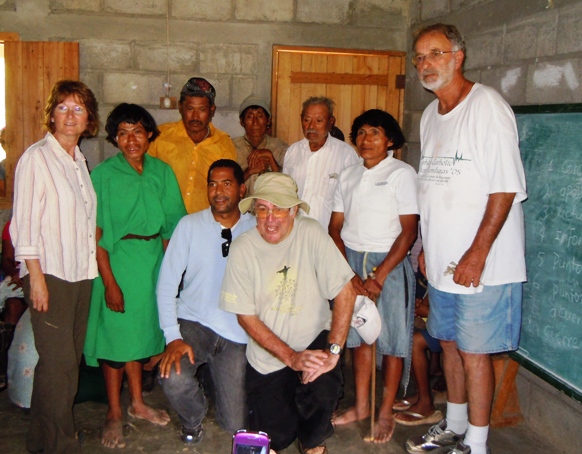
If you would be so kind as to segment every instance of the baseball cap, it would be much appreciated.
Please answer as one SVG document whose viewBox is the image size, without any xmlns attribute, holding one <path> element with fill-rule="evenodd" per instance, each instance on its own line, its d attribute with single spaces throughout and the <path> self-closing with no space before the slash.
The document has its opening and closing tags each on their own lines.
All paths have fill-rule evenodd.
<svg viewBox="0 0 582 454">
<path fill-rule="evenodd" d="M 381 329 L 381 318 L 376 304 L 369 298 L 363 295 L 357 295 L 351 322 L 351 326 L 354 327 L 363 340 L 368 344 L 373 344 L 379 336 Z"/>
<path fill-rule="evenodd" d="M 255 198 L 265 200 L 281 208 L 290 208 L 299 205 L 308 214 L 310 208 L 308 204 L 298 198 L 297 191 L 297 186 L 293 178 L 288 175 L 277 172 L 270 172 L 259 176 L 255 182 L 254 191 L 253 195 L 246 198 L 239 202 L 239 208 L 242 214 L 249 211 Z"/>
<path fill-rule="evenodd" d="M 263 108 L 269 117 L 271 116 L 270 108 L 267 102 L 263 99 L 253 94 L 249 95 L 241 104 L 239 108 L 239 118 L 248 107 L 255 106 Z"/>
<path fill-rule="evenodd" d="M 187 96 L 207 97 L 209 100 L 211 105 L 213 105 L 215 100 L 216 95 L 216 91 L 212 84 L 209 83 L 206 79 L 197 77 L 191 77 L 186 83 L 183 87 L 180 93 L 180 97 Z"/>
</svg>

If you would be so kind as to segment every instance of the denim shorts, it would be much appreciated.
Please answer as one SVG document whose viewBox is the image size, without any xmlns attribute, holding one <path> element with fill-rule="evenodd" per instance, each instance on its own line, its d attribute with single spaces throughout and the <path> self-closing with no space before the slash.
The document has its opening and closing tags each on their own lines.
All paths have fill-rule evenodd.
<svg viewBox="0 0 582 454">
<path fill-rule="evenodd" d="M 511 283 L 497 286 L 484 286 L 483 292 L 474 294 L 456 294 L 440 291 L 429 285 L 430 310 L 427 325 L 428 332 L 435 338 L 446 341 L 455 341 L 460 350 L 467 353 L 486 354 L 517 350 L 519 343 L 521 320 L 522 290 L 522 283 Z"/>
<path fill-rule="evenodd" d="M 413 320 L 415 279 L 408 255 L 400 264 L 395 267 L 385 280 L 377 305 L 381 317 L 382 325 L 380 334 L 376 343 L 378 354 L 387 355 L 398 357 L 408 357 L 411 348 Z M 387 255 L 386 253 L 366 253 L 354 251 L 346 247 L 346 253 L 350 267 L 364 280 L 364 265 L 366 268 L 366 275 L 381 263 Z M 363 341 L 355 329 L 351 326 L 346 343 L 348 348 L 358 347 Z"/>
<path fill-rule="evenodd" d="M 430 335 L 430 334 L 427 329 L 417 329 L 419 330 L 414 330 L 420 332 L 424 339 L 427 345 L 429 350 L 434 353 L 440 353 L 442 350 L 439 340 Z"/>
</svg>

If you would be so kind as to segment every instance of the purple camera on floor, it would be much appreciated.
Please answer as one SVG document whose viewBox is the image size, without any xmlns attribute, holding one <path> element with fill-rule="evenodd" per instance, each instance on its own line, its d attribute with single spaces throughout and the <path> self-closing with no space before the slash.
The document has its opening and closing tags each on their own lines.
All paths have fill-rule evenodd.
<svg viewBox="0 0 582 454">
<path fill-rule="evenodd" d="M 252 432 L 241 429 L 236 432 L 233 436 L 233 445 L 232 454 L 268 454 L 270 449 L 270 438 L 265 432 Z"/>
</svg>

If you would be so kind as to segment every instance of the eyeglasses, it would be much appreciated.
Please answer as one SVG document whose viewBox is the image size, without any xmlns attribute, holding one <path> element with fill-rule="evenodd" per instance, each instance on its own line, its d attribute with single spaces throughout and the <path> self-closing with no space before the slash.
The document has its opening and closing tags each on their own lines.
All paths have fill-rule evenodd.
<svg viewBox="0 0 582 454">
<path fill-rule="evenodd" d="M 443 54 L 450 53 L 454 53 L 458 51 L 458 49 L 456 50 L 448 51 L 432 50 L 427 54 L 418 54 L 412 57 L 411 61 L 415 67 L 421 65 L 425 60 L 432 61 L 438 60 Z"/>
<path fill-rule="evenodd" d="M 254 208 L 254 212 L 255 216 L 259 219 L 265 219 L 271 214 L 278 219 L 282 219 L 288 217 L 290 212 L 290 208 L 284 208 L 276 207 L 269 209 L 263 206 Z"/>
<path fill-rule="evenodd" d="M 69 111 L 76 115 L 83 115 L 86 113 L 86 109 L 84 107 L 77 105 L 70 107 L 64 104 L 60 104 L 55 107 L 55 108 L 54 112 L 58 114 L 68 114 Z"/>
<path fill-rule="evenodd" d="M 230 246 L 232 241 L 232 233 L 230 228 L 223 228 L 221 233 L 221 237 L 226 240 L 222 245 L 222 253 L 223 257 L 227 257 L 229 253 Z"/>
</svg>

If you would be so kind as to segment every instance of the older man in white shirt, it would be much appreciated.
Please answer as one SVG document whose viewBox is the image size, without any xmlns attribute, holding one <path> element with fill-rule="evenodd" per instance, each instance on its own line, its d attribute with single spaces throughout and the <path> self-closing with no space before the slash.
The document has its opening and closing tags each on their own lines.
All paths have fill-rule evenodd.
<svg viewBox="0 0 582 454">
<path fill-rule="evenodd" d="M 328 97 L 310 97 L 303 104 L 301 119 L 304 138 L 290 146 L 286 154 L 283 168 L 283 172 L 293 177 L 297 184 L 299 197 L 308 203 L 311 208 L 309 215 L 318 221 L 327 232 L 332 210 L 333 198 L 341 170 L 360 161 L 353 147 L 333 137 L 329 133 L 335 122 L 333 114 L 335 103 Z"/>
</svg>

